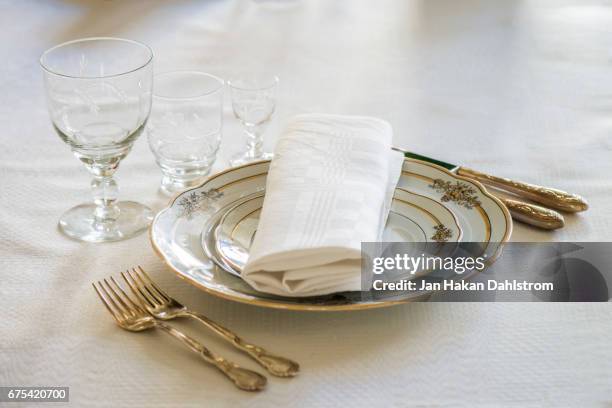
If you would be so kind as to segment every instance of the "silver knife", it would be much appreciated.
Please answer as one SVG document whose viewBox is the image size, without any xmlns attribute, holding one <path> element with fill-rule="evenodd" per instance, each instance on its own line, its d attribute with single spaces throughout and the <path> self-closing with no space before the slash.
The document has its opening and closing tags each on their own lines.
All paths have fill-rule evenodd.
<svg viewBox="0 0 612 408">
<path fill-rule="evenodd" d="M 588 204 L 585 199 L 578 195 L 565 192 L 561 190 L 541 186 L 486 174 L 478 171 L 452 164 L 400 149 L 393 148 L 403 153 L 407 157 L 425 161 L 441 166 L 459 175 L 471 178 L 492 186 L 515 194 L 556 209 L 568 212 L 578 212 L 588 210 Z"/>
<path fill-rule="evenodd" d="M 456 174 L 480 181 L 484 183 L 513 193 L 526 198 L 558 208 L 573 212 L 586 210 L 589 206 L 582 197 L 554 189 L 547 188 L 487 175 L 470 169 L 397 148 L 392 148 L 403 153 L 405 157 L 423 161 L 438 165 Z M 560 228 L 564 226 L 564 217 L 556 211 L 530 203 L 496 196 L 506 205 L 514 219 L 537 227 L 551 230 Z M 554 199 L 550 192 L 554 192 Z M 552 199 L 555 205 L 550 204 Z"/>
</svg>

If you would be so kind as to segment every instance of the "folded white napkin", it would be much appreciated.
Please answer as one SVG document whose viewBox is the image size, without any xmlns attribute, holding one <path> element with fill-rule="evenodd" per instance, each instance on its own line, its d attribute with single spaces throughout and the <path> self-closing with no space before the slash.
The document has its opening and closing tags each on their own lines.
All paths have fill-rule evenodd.
<svg viewBox="0 0 612 408">
<path fill-rule="evenodd" d="M 402 154 L 391 150 L 392 128 L 387 122 L 376 118 L 315 114 L 294 116 L 279 139 L 267 178 L 266 192 L 257 232 L 250 250 L 249 259 L 241 274 L 249 284 L 259 291 L 285 296 L 312 296 L 344 291 L 361 290 L 361 241 L 380 241 L 389 210 L 394 190 L 400 175 L 403 159 Z"/>
</svg>

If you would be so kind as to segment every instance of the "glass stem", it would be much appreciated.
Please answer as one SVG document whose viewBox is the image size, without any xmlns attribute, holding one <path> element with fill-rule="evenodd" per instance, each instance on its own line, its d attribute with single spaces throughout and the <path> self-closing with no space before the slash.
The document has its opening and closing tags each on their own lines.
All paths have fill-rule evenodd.
<svg viewBox="0 0 612 408">
<path fill-rule="evenodd" d="M 257 159 L 263 157 L 263 136 L 259 125 L 251 125 L 247 124 L 245 127 L 245 132 L 247 136 L 247 140 L 248 154 L 251 158 Z"/>
<path fill-rule="evenodd" d="M 91 182 L 91 186 L 94 202 L 96 206 L 94 213 L 94 223 L 97 228 L 108 228 L 117 220 L 120 211 L 116 203 L 118 195 L 118 187 L 113 175 L 118 166 L 103 165 L 103 166 L 96 165 L 88 166 L 93 177 Z"/>
</svg>

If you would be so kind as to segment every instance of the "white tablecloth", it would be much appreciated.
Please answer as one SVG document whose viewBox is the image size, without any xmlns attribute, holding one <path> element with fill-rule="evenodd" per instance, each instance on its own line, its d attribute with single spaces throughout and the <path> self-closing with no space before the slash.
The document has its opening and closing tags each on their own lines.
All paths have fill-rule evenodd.
<svg viewBox="0 0 612 408">
<path fill-rule="evenodd" d="M 552 234 L 516 224 L 513 240 L 609 240 L 612 229 L 612 154 L 612 3 L 592 0 L 314 1 L 301 0 L 235 1 L 4 1 L 0 1 L 0 120 L 3 126 L 0 141 L 0 386 L 68 385 L 72 406 L 289 406 L 567 406 L 611 405 L 612 401 L 612 320 L 610 304 L 507 304 L 485 303 L 411 304 L 387 309 L 348 313 L 300 313 L 269 310 L 223 301 L 204 294 L 174 276 L 153 253 L 146 234 L 124 242 L 100 245 L 86 244 L 64 238 L 55 227 L 61 212 L 89 199 L 88 174 L 52 130 L 46 109 L 38 57 L 49 46 L 77 37 L 105 35 L 128 37 L 149 43 L 156 53 L 156 69 L 200 69 L 226 78 L 248 67 L 269 69 L 281 78 L 278 112 L 268 133 L 267 147 L 284 120 L 294 113 L 320 112 L 379 116 L 394 125 L 396 145 L 497 174 L 554 186 L 585 195 L 593 206 L 589 212 L 567 218 L 567 227 Z M 168 337 L 158 333 L 131 334 L 117 329 L 93 292 L 90 282 L 139 263 L 173 295 L 271 350 L 298 359 L 304 371 L 293 380 L 271 378 L 267 391 L 258 394 L 242 393 Z M 166 200 L 156 194 L 159 172 L 143 137 L 117 172 L 123 198 L 139 200 L 159 210 Z M 243 145 L 240 128 L 228 107 L 219 169 L 227 165 L 225 159 Z M 251 362 L 196 325 L 181 324 L 217 351 L 253 368 Z"/>
</svg>

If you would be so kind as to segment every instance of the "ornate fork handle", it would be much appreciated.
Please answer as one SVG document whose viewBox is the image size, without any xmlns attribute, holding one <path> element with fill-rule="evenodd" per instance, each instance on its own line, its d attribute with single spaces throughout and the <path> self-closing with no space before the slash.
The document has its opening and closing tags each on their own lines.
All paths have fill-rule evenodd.
<svg viewBox="0 0 612 408">
<path fill-rule="evenodd" d="M 238 388 L 249 391 L 257 391 L 263 389 L 267 383 L 267 379 L 263 376 L 253 371 L 239 367 L 239 366 L 219 356 L 214 355 L 210 350 L 196 340 L 165 323 L 156 320 L 155 326 L 179 340 L 190 349 L 199 355 L 208 363 L 213 365 L 231 380 Z"/>
<path fill-rule="evenodd" d="M 553 208 L 569 212 L 578 212 L 588 210 L 588 203 L 581 196 L 565 192 L 561 190 L 545 187 L 490 175 L 467 168 L 462 167 L 456 172 L 460 175 L 476 179 L 484 183 L 503 189 Z"/>
<path fill-rule="evenodd" d="M 291 377 L 296 375 L 299 370 L 299 364 L 289 359 L 271 354 L 261 347 L 249 343 L 228 329 L 216 323 L 204 315 L 194 312 L 186 311 L 182 314 L 195 319 L 214 331 L 232 344 L 237 348 L 250 356 L 273 375 L 283 377 Z"/>
</svg>

